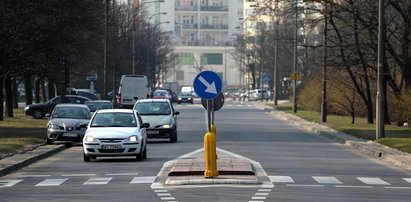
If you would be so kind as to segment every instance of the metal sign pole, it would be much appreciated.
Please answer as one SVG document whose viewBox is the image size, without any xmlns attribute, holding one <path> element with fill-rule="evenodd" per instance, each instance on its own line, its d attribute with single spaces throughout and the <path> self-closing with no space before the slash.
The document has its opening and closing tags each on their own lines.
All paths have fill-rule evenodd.
<svg viewBox="0 0 411 202">
<path fill-rule="evenodd" d="M 215 125 L 214 124 L 214 99 L 216 98 L 212 99 L 211 100 L 211 108 L 212 112 L 210 113 L 212 113 L 211 120 L 211 124 Z"/>
<path fill-rule="evenodd" d="M 211 109 L 210 102 L 211 104 L 210 100 L 207 100 L 207 107 L 208 121 L 208 132 L 211 132 L 211 122 L 212 124 L 211 119 L 210 107 Z"/>
</svg>

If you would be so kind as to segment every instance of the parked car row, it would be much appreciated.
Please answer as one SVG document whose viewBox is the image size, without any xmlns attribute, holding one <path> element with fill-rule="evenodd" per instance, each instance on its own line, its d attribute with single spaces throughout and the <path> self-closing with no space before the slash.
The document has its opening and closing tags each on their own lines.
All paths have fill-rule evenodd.
<svg viewBox="0 0 411 202">
<path fill-rule="evenodd" d="M 243 99 L 249 97 L 251 101 L 252 100 L 256 101 L 257 100 L 269 100 L 271 97 L 271 91 L 269 90 L 264 89 L 264 90 L 259 89 L 249 90 L 239 89 L 241 90 L 228 90 L 224 93 L 225 97 L 230 98 L 239 99 L 237 98 Z M 263 93 L 263 94 L 261 93 L 262 91 Z"/>
</svg>

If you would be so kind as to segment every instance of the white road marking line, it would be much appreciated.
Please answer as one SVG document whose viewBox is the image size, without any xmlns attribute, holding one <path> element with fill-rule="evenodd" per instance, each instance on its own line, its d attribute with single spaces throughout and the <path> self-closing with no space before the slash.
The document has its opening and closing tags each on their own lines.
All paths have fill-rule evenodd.
<svg viewBox="0 0 411 202">
<path fill-rule="evenodd" d="M 401 178 L 404 180 L 410 183 L 411 183 L 411 178 Z"/>
<path fill-rule="evenodd" d="M 49 177 L 52 175 L 20 175 L 19 177 L 21 178 L 28 177 Z"/>
<path fill-rule="evenodd" d="M 173 197 L 160 197 L 160 199 L 164 201 L 171 200 L 175 200 L 175 198 Z"/>
<path fill-rule="evenodd" d="M 271 184 L 265 184 L 261 185 L 261 188 L 271 188 L 269 189 L 274 188 L 274 185 L 270 183 Z"/>
<path fill-rule="evenodd" d="M 308 185 L 300 184 L 286 184 L 286 186 L 293 187 L 324 187 L 324 185 L 310 185 L 306 184 Z"/>
<path fill-rule="evenodd" d="M 138 175 L 138 173 L 114 173 L 112 174 L 104 174 L 107 176 L 125 176 L 134 175 Z"/>
<path fill-rule="evenodd" d="M 390 187 L 385 187 L 383 188 L 390 189 L 411 189 L 411 187 L 394 187 L 388 186 Z"/>
<path fill-rule="evenodd" d="M 146 177 L 134 177 L 132 181 L 131 180 L 130 184 L 136 184 L 149 183 L 153 183 L 156 178 L 156 176 L 150 176 Z"/>
<path fill-rule="evenodd" d="M 24 180 L 0 180 L 0 187 L 9 187 L 13 186 L 22 181 Z"/>
<path fill-rule="evenodd" d="M 161 190 L 154 190 L 155 194 L 156 193 L 169 192 L 167 190 L 163 190 L 159 189 Z"/>
<path fill-rule="evenodd" d="M 157 182 L 158 183 L 152 183 L 150 187 L 152 188 L 150 189 L 164 189 L 163 185 L 162 184 Z"/>
<path fill-rule="evenodd" d="M 373 185 L 391 185 L 390 183 L 386 182 L 379 178 L 362 177 L 361 177 L 358 177 L 356 178 L 366 184 Z"/>
<path fill-rule="evenodd" d="M 268 176 L 271 182 L 278 183 L 295 183 L 293 179 L 289 176 Z"/>
<path fill-rule="evenodd" d="M 110 178 L 91 178 L 82 185 L 96 185 L 107 184 L 112 180 L 111 176 Z"/>
<path fill-rule="evenodd" d="M 164 197 L 165 196 L 171 196 L 171 194 L 169 193 L 157 193 L 157 196 L 163 197 L 162 196 Z"/>
<path fill-rule="evenodd" d="M 373 186 L 356 186 L 342 185 L 335 185 L 335 187 L 340 188 L 373 188 Z"/>
<path fill-rule="evenodd" d="M 62 174 L 62 176 L 67 177 L 79 177 L 90 176 L 94 176 L 97 174 Z"/>
<path fill-rule="evenodd" d="M 265 202 L 263 201 L 248 201 L 251 202 Z"/>
<path fill-rule="evenodd" d="M 270 194 L 268 193 L 255 193 L 256 196 L 268 196 Z"/>
<path fill-rule="evenodd" d="M 252 200 L 264 200 L 268 197 L 252 197 Z"/>
<path fill-rule="evenodd" d="M 271 192 L 271 189 L 258 189 L 258 192 Z"/>
<path fill-rule="evenodd" d="M 44 180 L 41 182 L 35 185 L 36 186 L 58 186 L 65 182 L 65 181 L 69 179 L 47 179 L 45 180 Z"/>
<path fill-rule="evenodd" d="M 343 184 L 343 183 L 334 177 L 325 177 L 317 176 L 313 176 L 311 177 L 319 183 L 322 184 Z"/>
</svg>

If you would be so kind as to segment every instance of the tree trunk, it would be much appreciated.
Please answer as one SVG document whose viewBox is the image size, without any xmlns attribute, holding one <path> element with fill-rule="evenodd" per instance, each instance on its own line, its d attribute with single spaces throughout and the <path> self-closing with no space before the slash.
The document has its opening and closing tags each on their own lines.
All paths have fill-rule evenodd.
<svg viewBox="0 0 411 202">
<path fill-rule="evenodd" d="M 0 77 L 0 121 L 3 121 L 4 119 L 4 114 L 3 116 L 4 108 L 4 100 L 3 87 L 4 81 L 3 77 Z"/>
<path fill-rule="evenodd" d="M 26 102 L 26 105 L 29 105 L 33 103 L 32 89 L 31 80 L 31 76 L 29 75 L 25 75 L 24 78 L 25 94 L 26 100 L 25 98 Z"/>
<path fill-rule="evenodd" d="M 39 79 L 35 79 L 35 101 L 36 103 L 40 103 L 40 86 L 41 78 L 37 78 Z"/>
<path fill-rule="evenodd" d="M 41 84 L 40 84 L 42 95 L 41 93 L 42 97 L 42 102 L 46 102 L 47 100 L 47 98 L 46 91 L 44 79 L 45 81 L 44 77 L 41 81 Z"/>
<path fill-rule="evenodd" d="M 13 99 L 12 84 L 12 80 L 10 76 L 6 76 L 5 86 L 6 98 L 6 108 L 7 116 L 9 117 L 13 117 Z"/>
<path fill-rule="evenodd" d="M 11 80 L 12 82 L 12 86 L 13 102 L 13 108 L 16 109 L 18 108 L 18 102 L 19 94 L 18 87 L 16 82 L 16 78 L 15 77 Z"/>
<path fill-rule="evenodd" d="M 56 96 L 55 89 L 55 84 L 54 79 L 48 78 L 48 96 L 49 100 L 55 97 Z"/>
</svg>

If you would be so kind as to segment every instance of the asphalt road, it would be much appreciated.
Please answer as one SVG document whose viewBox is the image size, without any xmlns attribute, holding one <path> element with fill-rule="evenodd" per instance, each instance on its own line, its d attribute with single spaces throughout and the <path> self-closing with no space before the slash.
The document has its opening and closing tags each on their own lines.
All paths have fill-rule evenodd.
<svg viewBox="0 0 411 202">
<path fill-rule="evenodd" d="M 148 146 L 148 159 L 142 162 L 138 162 L 131 158 L 103 158 L 91 163 L 83 163 L 81 146 L 75 146 L 0 179 L 0 201 L 70 201 L 193 201 L 250 201 L 409 201 L 411 197 L 411 172 L 400 169 L 380 161 L 358 153 L 346 147 L 294 127 L 244 103 L 226 102 L 224 107 L 216 113 L 217 147 L 259 162 L 267 174 L 267 179 L 273 186 L 264 187 L 252 185 L 198 186 L 200 185 L 155 188 L 151 186 L 153 181 L 165 162 L 203 147 L 203 137 L 206 127 L 204 110 L 200 104 L 174 105 L 179 112 L 178 143 L 168 143 L 168 140 L 151 140 Z"/>
</svg>

